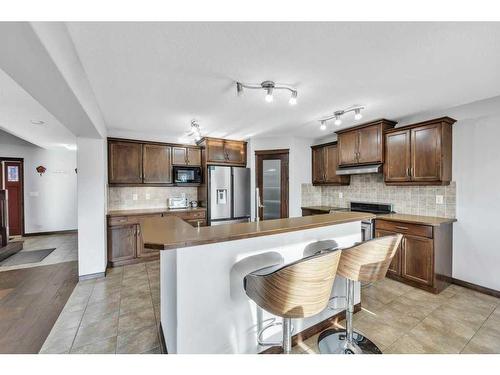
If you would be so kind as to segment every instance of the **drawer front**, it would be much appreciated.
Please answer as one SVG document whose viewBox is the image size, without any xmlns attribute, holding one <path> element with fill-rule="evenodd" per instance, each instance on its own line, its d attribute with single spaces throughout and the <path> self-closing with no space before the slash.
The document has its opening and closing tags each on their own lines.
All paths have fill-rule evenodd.
<svg viewBox="0 0 500 375">
<path fill-rule="evenodd" d="M 376 219 L 375 225 L 376 229 L 387 230 L 403 234 L 408 234 L 422 237 L 433 238 L 433 231 L 432 226 L 424 225 L 413 224 L 409 223 L 388 221 L 381 219 Z"/>
<path fill-rule="evenodd" d="M 181 211 L 182 212 L 169 213 L 165 215 L 173 215 L 185 220 L 196 219 L 203 219 L 207 216 L 205 211 L 195 211 L 191 212 Z"/>
<path fill-rule="evenodd" d="M 110 217 L 108 220 L 108 224 L 109 226 L 120 225 L 124 225 L 128 223 L 128 217 L 124 216 L 120 216 L 122 217 Z"/>
</svg>

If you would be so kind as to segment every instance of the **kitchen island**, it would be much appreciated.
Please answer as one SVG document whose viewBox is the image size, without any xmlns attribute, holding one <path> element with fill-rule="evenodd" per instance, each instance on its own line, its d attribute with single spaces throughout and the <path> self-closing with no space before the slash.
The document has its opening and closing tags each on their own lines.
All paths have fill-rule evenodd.
<svg viewBox="0 0 500 375">
<path fill-rule="evenodd" d="M 261 268 L 278 264 L 287 264 L 310 254 L 305 251 L 306 246 L 317 241 L 332 240 L 340 247 L 348 247 L 361 240 L 361 221 L 373 218 L 371 214 L 347 212 L 335 214 L 223 225 L 212 227 L 194 228 L 176 217 L 155 218 L 143 228 L 144 241 L 148 247 L 160 249 L 160 294 L 161 324 L 168 352 L 173 353 L 259 353 L 268 348 L 257 344 L 257 331 L 274 316 L 261 310 L 247 297 L 243 288 L 243 278 L 249 273 Z M 330 307 L 317 316 L 301 320 L 293 320 L 294 334 L 310 332 L 344 310 L 345 303 L 341 297 L 331 301 Z M 338 276 L 335 281 L 331 296 L 345 297 L 345 280 Z M 263 339 L 276 341 L 280 336 L 280 331 L 269 332 Z M 360 302 L 360 286 L 356 285 L 355 304 Z"/>
</svg>

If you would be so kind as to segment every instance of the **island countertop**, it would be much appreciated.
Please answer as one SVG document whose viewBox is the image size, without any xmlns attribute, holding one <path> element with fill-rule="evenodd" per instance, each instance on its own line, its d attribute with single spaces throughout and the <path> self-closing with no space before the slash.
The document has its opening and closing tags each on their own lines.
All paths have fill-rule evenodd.
<svg viewBox="0 0 500 375">
<path fill-rule="evenodd" d="M 290 232 L 365 220 L 376 218 L 374 214 L 355 212 L 339 212 L 332 214 L 290 218 L 243 223 L 220 225 L 208 227 L 195 228 L 179 218 L 171 216 L 167 217 L 155 217 L 145 221 L 142 226 L 142 230 L 145 246 L 156 249 L 164 250 L 208 244 Z"/>
</svg>

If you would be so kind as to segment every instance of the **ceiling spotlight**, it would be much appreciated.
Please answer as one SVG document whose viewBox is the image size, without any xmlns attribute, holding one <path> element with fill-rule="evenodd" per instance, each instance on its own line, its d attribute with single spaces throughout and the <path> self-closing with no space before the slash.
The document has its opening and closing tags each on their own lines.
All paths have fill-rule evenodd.
<svg viewBox="0 0 500 375">
<path fill-rule="evenodd" d="M 265 97 L 266 102 L 271 103 L 269 102 L 273 102 L 273 88 L 267 88 L 267 93 Z"/>
<path fill-rule="evenodd" d="M 356 110 L 355 108 L 355 113 L 354 118 L 355 120 L 359 120 L 363 117 L 360 111 L 361 109 L 362 108 L 357 108 Z"/>
<path fill-rule="evenodd" d="M 335 115 L 335 119 L 334 123 L 336 126 L 340 126 L 342 124 L 342 120 L 340 119 L 340 115 L 336 114 L 338 115 Z"/>
<path fill-rule="evenodd" d="M 320 123 L 321 123 L 320 128 L 320 130 L 324 131 L 325 129 L 326 131 L 327 125 L 326 127 L 326 122 L 325 120 L 321 120 Z"/>
<path fill-rule="evenodd" d="M 34 125 L 44 125 L 45 123 L 44 121 L 40 120 L 31 120 L 30 122 Z"/>
<path fill-rule="evenodd" d="M 269 103 L 274 101 L 274 95 L 273 97 L 274 90 L 288 90 L 291 95 L 289 99 L 289 104 L 293 105 L 297 104 L 297 98 L 298 94 L 296 89 L 292 87 L 285 85 L 279 85 L 272 81 L 268 80 L 258 84 L 248 84 L 240 82 L 236 82 L 236 87 L 238 96 L 242 95 L 244 89 L 255 89 L 266 90 L 265 100 Z"/>
</svg>

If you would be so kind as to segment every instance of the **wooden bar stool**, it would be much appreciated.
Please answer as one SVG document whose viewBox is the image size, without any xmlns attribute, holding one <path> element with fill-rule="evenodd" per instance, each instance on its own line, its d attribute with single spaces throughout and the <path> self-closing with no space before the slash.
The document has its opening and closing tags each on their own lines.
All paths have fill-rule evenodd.
<svg viewBox="0 0 500 375">
<path fill-rule="evenodd" d="M 338 274 L 347 279 L 347 298 L 346 321 L 346 330 L 334 329 L 327 330 L 321 333 L 318 339 L 320 353 L 347 354 L 381 354 L 380 350 L 374 343 L 364 336 L 353 330 L 352 320 L 354 311 L 354 284 L 356 281 L 361 282 L 372 282 L 380 280 L 384 278 L 387 272 L 389 266 L 403 237 L 400 233 L 394 235 L 386 236 L 367 241 L 349 248 L 342 250 L 342 254 L 338 268 Z"/>
<path fill-rule="evenodd" d="M 284 353 L 290 353 L 292 344 L 291 336 L 291 319 L 304 318 L 318 314 L 325 309 L 328 303 L 340 258 L 341 251 L 330 252 L 317 254 L 277 268 L 265 274 L 261 270 L 248 274 L 244 279 L 244 287 L 247 295 L 261 308 L 283 319 L 283 334 L 282 344 Z"/>
</svg>

